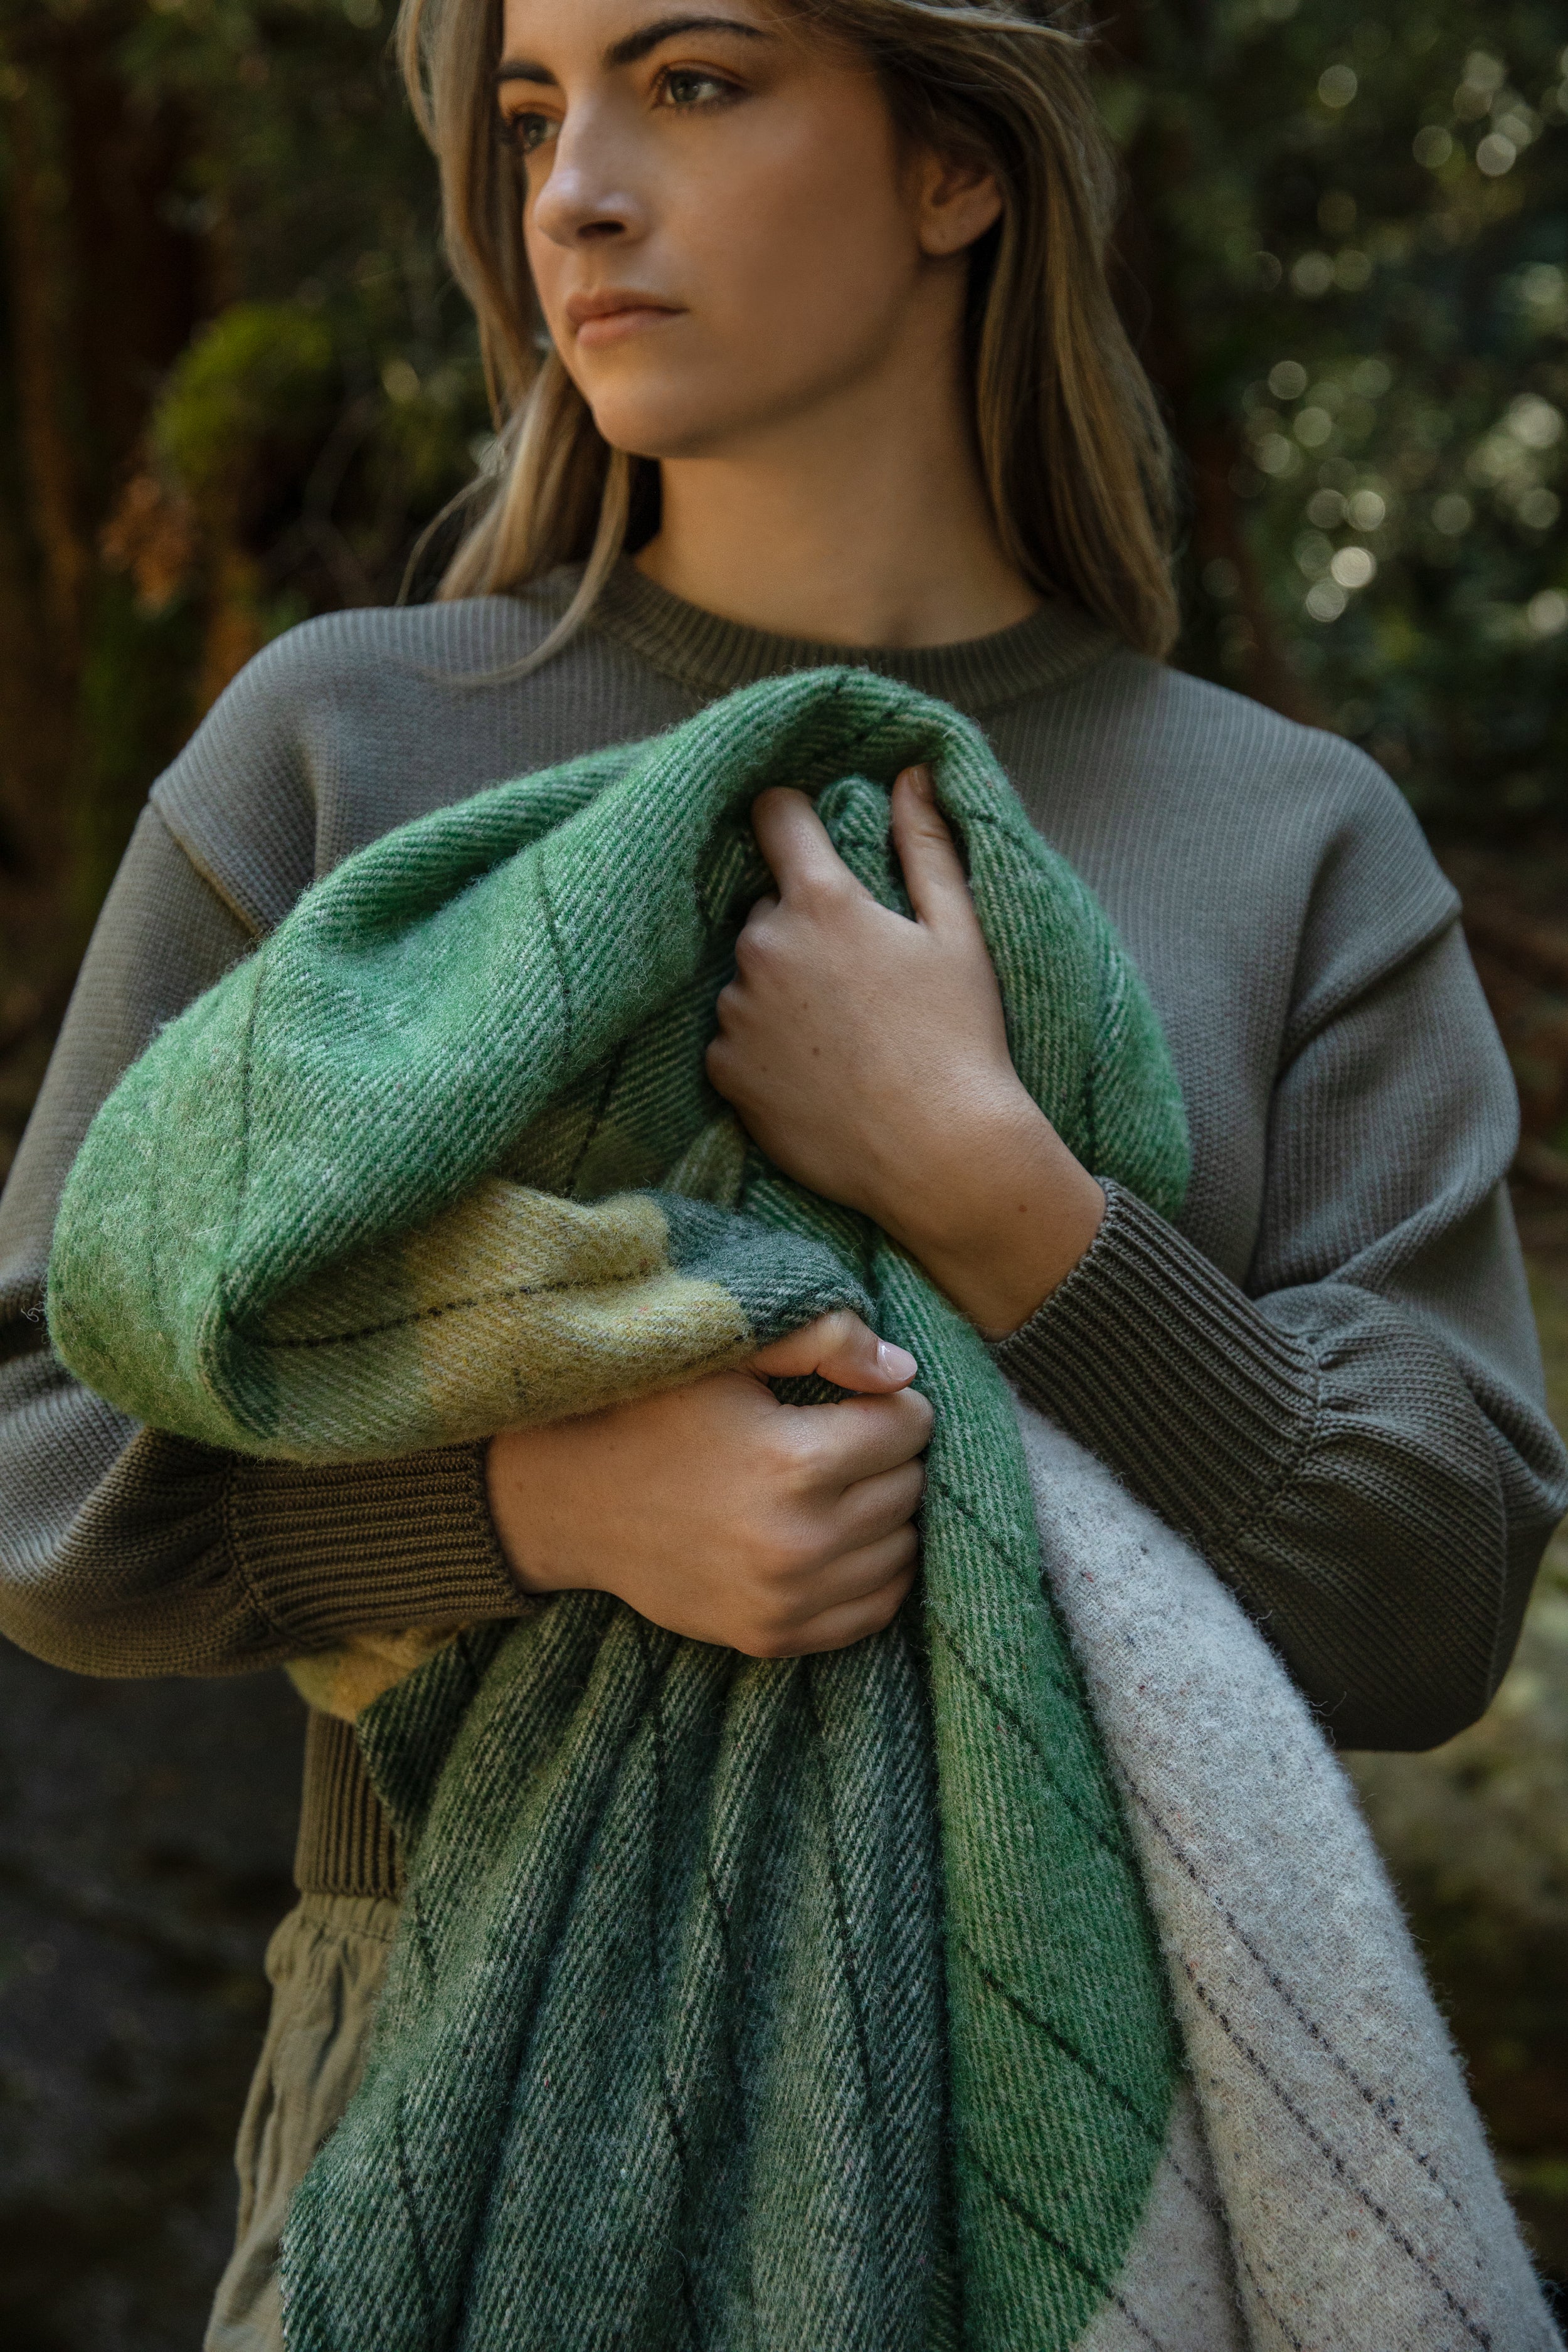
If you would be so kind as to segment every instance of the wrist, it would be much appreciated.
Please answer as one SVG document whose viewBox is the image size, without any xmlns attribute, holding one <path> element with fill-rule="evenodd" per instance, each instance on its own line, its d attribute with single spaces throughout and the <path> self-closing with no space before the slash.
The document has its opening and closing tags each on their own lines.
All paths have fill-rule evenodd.
<svg viewBox="0 0 1568 2352">
<path fill-rule="evenodd" d="M 541 1598 L 586 1581 L 562 1570 L 557 1558 L 558 1547 L 551 1543 L 548 1526 L 541 1523 L 540 1496 L 534 1492 L 531 1510 L 528 1509 L 527 1482 L 517 1456 L 538 1433 L 504 1430 L 490 1440 L 486 1451 L 486 1489 L 495 1537 L 514 1584 L 526 1596 Z"/>
<path fill-rule="evenodd" d="M 1076 1160 L 1021 1084 L 1015 1092 L 1001 1092 L 946 1125 L 944 1149 L 882 1223 L 988 1339 L 1003 1339 L 1025 1323 L 1079 1264 L 1092 1244 L 1106 1211 L 1105 1194 L 1092 1175 Z"/>
</svg>

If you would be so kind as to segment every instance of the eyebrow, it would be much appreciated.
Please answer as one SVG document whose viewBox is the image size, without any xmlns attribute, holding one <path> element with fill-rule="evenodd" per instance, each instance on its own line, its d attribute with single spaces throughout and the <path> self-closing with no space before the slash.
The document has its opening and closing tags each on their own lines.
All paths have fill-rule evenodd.
<svg viewBox="0 0 1568 2352">
<path fill-rule="evenodd" d="M 693 33 L 725 32 L 761 41 L 774 37 L 760 27 L 739 20 L 715 16 L 673 16 L 658 19 L 611 46 L 605 53 L 604 65 L 612 69 L 636 64 L 668 39 Z M 557 78 L 545 67 L 524 58 L 503 60 L 496 73 L 497 85 L 514 80 L 524 80 L 545 86 L 557 86 Z"/>
</svg>

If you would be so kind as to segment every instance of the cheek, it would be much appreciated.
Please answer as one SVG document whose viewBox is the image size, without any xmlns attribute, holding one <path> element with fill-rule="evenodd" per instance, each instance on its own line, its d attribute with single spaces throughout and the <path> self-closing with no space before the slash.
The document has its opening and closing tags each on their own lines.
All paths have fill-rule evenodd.
<svg viewBox="0 0 1568 2352">
<path fill-rule="evenodd" d="M 689 236 L 700 249 L 703 283 L 714 321 L 759 355 L 771 347 L 777 361 L 826 355 L 835 346 L 853 346 L 873 331 L 873 318 L 900 304 L 919 259 L 913 231 L 900 206 L 890 158 L 884 163 L 872 142 L 829 136 L 816 125 L 793 138 L 783 136 L 744 159 L 744 167 L 691 207 Z"/>
<path fill-rule="evenodd" d="M 570 251 L 534 229 L 531 206 L 523 212 L 523 248 L 544 323 L 563 351 L 567 349 L 563 304 L 574 285 L 573 270 L 582 273 Z"/>
<path fill-rule="evenodd" d="M 880 360 L 896 336 L 899 317 L 920 268 L 919 239 L 900 199 L 887 125 L 852 108 L 764 126 L 741 113 L 698 152 L 662 159 L 646 264 L 654 281 L 690 305 L 689 318 L 668 340 L 570 362 L 607 438 L 649 456 L 695 454 L 716 436 L 799 410 Z M 557 256 L 540 255 L 538 283 L 548 317 Z"/>
</svg>

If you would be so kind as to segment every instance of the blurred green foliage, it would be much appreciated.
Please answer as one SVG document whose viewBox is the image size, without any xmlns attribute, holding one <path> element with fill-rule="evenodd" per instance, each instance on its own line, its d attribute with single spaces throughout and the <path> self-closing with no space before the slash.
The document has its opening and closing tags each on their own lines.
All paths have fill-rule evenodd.
<svg viewBox="0 0 1568 2352">
<path fill-rule="evenodd" d="M 418 531 L 471 477 L 489 425 L 472 326 L 437 250 L 434 170 L 399 91 L 374 0 L 0 0 L 0 1174 L 19 1133 L 91 919 L 150 782 L 226 682 L 268 635 L 315 611 L 395 597 Z"/>
<path fill-rule="evenodd" d="M 1175 1 L 1122 16 L 1121 60 L 1107 76 L 1106 106 L 1127 154 L 1136 198 L 1128 259 L 1150 302 L 1147 355 L 1170 394 L 1194 475 L 1185 662 L 1366 742 L 1430 821 L 1492 832 L 1568 809 L 1568 557 L 1561 513 L 1568 460 L 1568 16 L 1542 0 L 1370 5 L 1367 0 L 1234 0 L 1202 8 Z"/>
<path fill-rule="evenodd" d="M 489 422 L 471 321 L 445 269 L 436 232 L 434 169 L 413 125 L 385 50 L 390 24 L 374 0 L 177 0 L 132 8 L 119 54 L 128 86 L 142 107 L 175 109 L 190 129 L 182 171 L 169 200 L 209 254 L 216 315 L 201 325 L 153 398 L 144 456 L 168 513 L 187 505 L 194 532 L 180 591 L 246 605 L 246 627 L 229 627 L 196 688 L 205 705 L 244 646 L 327 605 L 386 600 L 398 593 L 410 548 L 422 527 L 470 477 Z M 153 550 L 150 601 L 170 593 Z M 133 531 L 124 553 L 134 572 L 140 549 Z"/>
<path fill-rule="evenodd" d="M 270 446 L 310 448 L 329 421 L 340 374 L 329 321 L 292 305 L 238 301 L 201 330 L 174 366 L 154 412 L 151 437 L 153 457 L 195 500 L 225 501 Z"/>
</svg>

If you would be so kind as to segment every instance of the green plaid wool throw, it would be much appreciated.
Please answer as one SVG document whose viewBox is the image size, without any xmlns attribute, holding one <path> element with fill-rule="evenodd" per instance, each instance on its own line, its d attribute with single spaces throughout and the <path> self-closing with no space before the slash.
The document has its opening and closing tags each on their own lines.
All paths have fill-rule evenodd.
<svg viewBox="0 0 1568 2352">
<path fill-rule="evenodd" d="M 295 2352 L 550 2347 L 552 2352 L 1044 2352 L 1074 2345 L 1113 2294 L 1166 2137 L 1181 2063 L 1137 1867 L 1071 1652 L 1043 1588 L 1032 1494 L 1011 1399 L 978 1337 L 877 1229 L 786 1181 L 752 1149 L 706 1086 L 701 1059 L 740 921 L 766 880 L 748 824 L 752 798 L 774 782 L 808 789 L 842 856 L 882 902 L 907 908 L 889 846 L 888 784 L 923 758 L 964 852 L 1022 1078 L 1079 1157 L 1170 1212 L 1186 1179 L 1185 1123 L 1149 1001 L 1094 899 L 1037 836 L 976 729 L 946 707 L 870 674 L 840 668 L 764 681 L 661 737 L 510 782 L 387 835 L 318 885 L 258 952 L 164 1031 L 100 1111 L 69 1181 L 50 1271 L 50 1325 L 61 1356 L 91 1386 L 153 1425 L 262 1456 L 354 1461 L 548 1419 L 701 1375 L 844 1303 L 915 1354 L 934 1408 L 918 1598 L 884 1635 L 825 1658 L 768 1664 L 668 1635 L 605 1595 L 561 1595 L 516 1623 L 460 1630 L 430 1655 L 370 1642 L 306 1671 L 317 1700 L 356 1716 L 364 1755 L 407 1853 L 407 1896 L 364 2083 L 295 2200 L 284 2254 L 287 2336 Z"/>
</svg>

